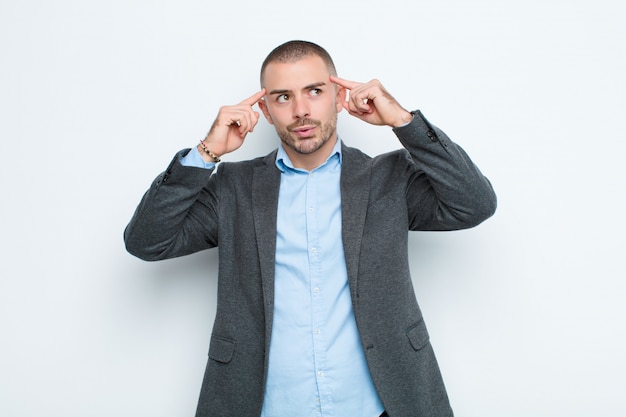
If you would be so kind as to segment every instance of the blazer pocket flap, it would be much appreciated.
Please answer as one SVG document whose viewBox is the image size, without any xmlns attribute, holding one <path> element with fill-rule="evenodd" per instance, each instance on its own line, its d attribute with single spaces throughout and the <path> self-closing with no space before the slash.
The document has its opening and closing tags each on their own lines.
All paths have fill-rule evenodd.
<svg viewBox="0 0 626 417">
<path fill-rule="evenodd" d="M 429 343 L 429 335 L 424 321 L 420 319 L 420 321 L 410 327 L 407 331 L 407 336 L 413 349 L 417 351 L 421 349 Z"/>
<path fill-rule="evenodd" d="M 234 351 L 235 342 L 231 340 L 215 336 L 212 336 L 209 351 L 209 358 L 222 363 L 229 363 L 232 359 Z"/>
</svg>

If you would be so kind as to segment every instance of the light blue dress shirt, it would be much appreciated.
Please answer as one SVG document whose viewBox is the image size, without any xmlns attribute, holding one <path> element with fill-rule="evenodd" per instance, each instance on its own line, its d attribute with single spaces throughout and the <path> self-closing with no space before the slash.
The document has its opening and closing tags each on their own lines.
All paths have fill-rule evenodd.
<svg viewBox="0 0 626 417">
<path fill-rule="evenodd" d="M 295 168 L 281 144 L 278 150 L 276 164 L 281 173 L 277 218 L 274 313 L 268 372 L 262 417 L 377 417 L 384 411 L 375 389 L 366 362 L 352 308 L 341 233 L 341 200 L 340 185 L 341 163 L 341 145 L 339 139 L 326 163 L 309 172 Z M 183 164 L 209 168 L 215 164 L 206 164 L 195 148 L 180 160 Z"/>
</svg>

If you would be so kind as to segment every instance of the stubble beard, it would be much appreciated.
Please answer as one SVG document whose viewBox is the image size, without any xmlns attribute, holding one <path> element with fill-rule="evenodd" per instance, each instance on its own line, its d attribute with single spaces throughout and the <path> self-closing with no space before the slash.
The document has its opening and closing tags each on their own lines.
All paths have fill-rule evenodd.
<svg viewBox="0 0 626 417">
<path fill-rule="evenodd" d="M 311 119 L 302 119 L 297 122 L 290 125 L 283 129 L 279 130 L 277 128 L 277 133 L 284 145 L 303 155 L 314 153 L 332 138 L 336 131 L 337 114 L 336 113 L 328 123 L 324 124 L 319 121 Z M 291 130 L 304 125 L 315 125 L 318 129 L 316 135 L 309 138 L 299 138 L 292 135 Z"/>
</svg>

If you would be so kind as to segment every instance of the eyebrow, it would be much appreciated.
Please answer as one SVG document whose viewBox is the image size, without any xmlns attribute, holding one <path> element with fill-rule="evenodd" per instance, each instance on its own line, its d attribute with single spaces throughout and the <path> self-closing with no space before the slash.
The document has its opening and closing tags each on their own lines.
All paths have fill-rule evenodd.
<svg viewBox="0 0 626 417">
<path fill-rule="evenodd" d="M 305 90 L 309 90 L 323 86 L 327 85 L 326 84 L 325 82 L 318 82 L 306 86 L 302 89 Z M 285 89 L 276 89 L 271 91 L 267 94 L 272 95 L 278 95 L 287 93 L 291 92 L 291 90 Z"/>
</svg>

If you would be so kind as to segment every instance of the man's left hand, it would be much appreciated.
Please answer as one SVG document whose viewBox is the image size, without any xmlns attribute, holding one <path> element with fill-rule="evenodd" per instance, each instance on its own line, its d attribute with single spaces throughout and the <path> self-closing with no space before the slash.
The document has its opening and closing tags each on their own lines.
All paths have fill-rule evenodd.
<svg viewBox="0 0 626 417">
<path fill-rule="evenodd" d="M 343 104 L 343 106 L 349 114 L 369 123 L 375 125 L 385 125 L 393 127 L 401 126 L 411 121 L 413 116 L 396 101 L 382 85 L 379 81 L 375 79 L 365 83 L 361 83 L 347 80 L 330 75 L 330 81 L 350 91 L 349 97 Z"/>
</svg>

